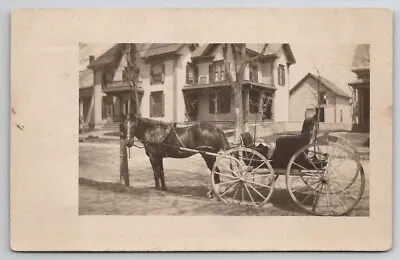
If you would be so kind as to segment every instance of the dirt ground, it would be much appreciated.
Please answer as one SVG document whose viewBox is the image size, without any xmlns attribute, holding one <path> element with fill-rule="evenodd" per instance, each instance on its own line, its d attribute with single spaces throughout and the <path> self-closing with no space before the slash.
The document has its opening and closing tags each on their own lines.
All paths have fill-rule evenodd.
<svg viewBox="0 0 400 260">
<path fill-rule="evenodd" d="M 132 147 L 130 153 L 129 168 L 131 187 L 125 187 L 117 183 L 119 179 L 119 145 L 115 144 L 89 143 L 79 143 L 79 214 L 84 215 L 220 215 L 247 216 L 277 216 L 308 215 L 296 207 L 286 189 L 284 176 L 278 178 L 273 195 L 268 203 L 261 208 L 255 208 L 250 206 L 226 205 L 213 199 L 207 199 L 206 195 L 210 186 L 210 173 L 200 154 L 187 159 L 164 159 L 164 166 L 166 182 L 168 188 L 166 192 L 154 190 L 154 179 L 150 163 L 143 150 Z M 366 185 L 363 198 L 352 212 L 351 216 L 369 216 L 369 161 L 362 161 L 366 174 Z"/>
</svg>

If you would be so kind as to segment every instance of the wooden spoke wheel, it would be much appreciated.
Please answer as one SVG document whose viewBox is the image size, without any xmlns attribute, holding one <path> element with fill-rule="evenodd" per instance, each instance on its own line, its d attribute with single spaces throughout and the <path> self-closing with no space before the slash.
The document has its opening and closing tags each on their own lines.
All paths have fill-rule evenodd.
<svg viewBox="0 0 400 260">
<path fill-rule="evenodd" d="M 286 172 L 286 183 L 289 193 L 296 205 L 305 211 L 314 215 L 333 216 L 342 216 L 350 213 L 358 203 L 362 197 L 365 185 L 365 177 L 363 168 L 358 157 L 352 149 L 339 144 L 329 143 L 320 143 L 316 142 L 305 146 L 295 153 L 289 162 Z"/>
<path fill-rule="evenodd" d="M 227 151 L 217 158 L 212 171 L 211 181 L 214 192 L 218 199 L 226 204 L 231 204 L 250 205 L 259 207 L 264 205 L 270 198 L 273 192 L 275 181 L 275 173 L 269 161 L 260 153 L 252 149 L 242 147 L 238 147 Z M 219 183 L 215 180 L 219 178 Z"/>
</svg>

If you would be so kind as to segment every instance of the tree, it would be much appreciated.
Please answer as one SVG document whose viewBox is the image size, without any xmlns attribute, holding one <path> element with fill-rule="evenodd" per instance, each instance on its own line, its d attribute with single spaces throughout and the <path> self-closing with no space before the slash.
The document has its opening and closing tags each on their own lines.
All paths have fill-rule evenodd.
<svg viewBox="0 0 400 260">
<path fill-rule="evenodd" d="M 131 92 L 131 96 L 132 96 L 135 102 L 135 112 L 136 114 L 140 114 L 140 105 L 138 92 L 139 74 L 139 67 L 137 63 L 137 60 L 138 52 L 136 44 L 132 43 L 127 43 L 126 45 L 127 51 L 126 49 L 127 71 L 127 78 Z M 131 101 L 129 100 L 128 104 L 129 108 L 129 113 L 131 110 Z"/>
<path fill-rule="evenodd" d="M 240 136 L 244 131 L 244 118 L 242 96 L 244 74 L 247 64 L 258 61 L 264 54 L 268 44 L 264 44 L 263 48 L 259 54 L 252 57 L 246 55 L 247 48 L 245 43 L 235 43 L 233 44 L 222 44 L 223 57 L 224 61 L 225 71 L 227 78 L 230 83 L 232 89 L 232 93 L 234 97 L 234 106 L 235 135 L 235 141 L 238 142 L 240 141 Z M 228 57 L 228 48 L 232 52 L 234 68 L 235 78 L 234 80 L 232 73 L 230 69 Z"/>
</svg>

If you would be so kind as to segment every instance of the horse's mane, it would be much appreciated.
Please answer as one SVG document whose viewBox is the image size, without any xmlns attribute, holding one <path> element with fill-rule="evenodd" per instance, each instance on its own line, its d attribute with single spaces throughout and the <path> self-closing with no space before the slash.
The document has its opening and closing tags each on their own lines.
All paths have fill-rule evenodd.
<svg viewBox="0 0 400 260">
<path fill-rule="evenodd" d="M 142 122 L 150 124 L 157 125 L 168 126 L 168 123 L 158 120 L 146 118 L 144 117 L 138 116 L 138 119 Z"/>
</svg>

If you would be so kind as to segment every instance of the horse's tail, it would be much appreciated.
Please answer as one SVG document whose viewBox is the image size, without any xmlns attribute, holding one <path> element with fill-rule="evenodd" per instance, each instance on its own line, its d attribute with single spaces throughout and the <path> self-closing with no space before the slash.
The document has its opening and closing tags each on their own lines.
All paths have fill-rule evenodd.
<svg viewBox="0 0 400 260">
<path fill-rule="evenodd" d="M 231 149 L 231 146 L 230 146 L 227 138 L 225 134 L 221 129 L 217 128 L 218 136 L 219 134 L 220 149 L 224 151 Z"/>
</svg>

